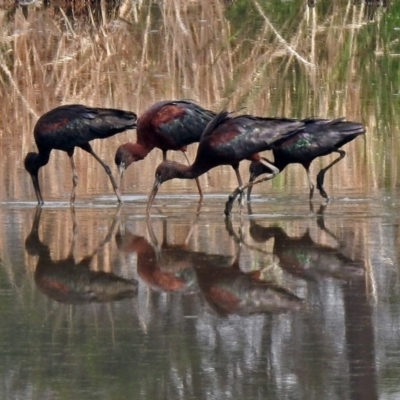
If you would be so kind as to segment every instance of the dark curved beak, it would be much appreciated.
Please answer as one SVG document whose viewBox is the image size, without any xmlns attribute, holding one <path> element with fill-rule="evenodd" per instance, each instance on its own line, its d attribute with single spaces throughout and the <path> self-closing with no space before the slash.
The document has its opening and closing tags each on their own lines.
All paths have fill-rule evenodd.
<svg viewBox="0 0 400 400">
<path fill-rule="evenodd" d="M 253 186 L 254 185 L 250 185 L 247 190 L 247 202 L 250 202 L 251 198 L 251 194 Z M 256 178 L 255 174 L 250 174 L 250 176 L 249 183 L 253 182 Z"/>
<path fill-rule="evenodd" d="M 125 164 L 126 163 L 122 162 L 118 165 L 119 179 L 118 186 L 120 189 L 122 179 L 123 177 L 123 175 L 126 169 Z"/>
<path fill-rule="evenodd" d="M 37 199 L 38 203 L 38 205 L 43 205 L 44 203 L 40 188 L 38 177 L 38 175 L 35 175 L 31 174 L 32 181 Z"/>
<path fill-rule="evenodd" d="M 161 185 L 161 179 L 158 177 L 157 176 L 154 182 L 153 187 L 148 199 L 148 202 L 146 210 L 146 214 L 149 216 L 152 205 L 157 193 L 159 188 Z"/>
</svg>

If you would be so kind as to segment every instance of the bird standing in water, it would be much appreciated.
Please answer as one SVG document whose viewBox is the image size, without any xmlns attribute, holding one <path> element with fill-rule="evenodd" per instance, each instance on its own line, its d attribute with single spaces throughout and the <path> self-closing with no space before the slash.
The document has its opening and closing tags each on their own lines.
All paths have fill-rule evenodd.
<svg viewBox="0 0 400 400">
<path fill-rule="evenodd" d="M 344 118 L 332 120 L 322 119 L 310 119 L 312 118 L 301 121 L 305 123 L 305 129 L 301 133 L 278 145 L 273 150 L 274 158 L 274 162 L 264 159 L 281 171 L 289 164 L 298 163 L 302 165 L 306 170 L 310 189 L 309 196 L 310 202 L 313 196 L 314 185 L 311 179 L 309 169 L 310 165 L 314 159 L 320 157 L 334 153 L 339 153 L 339 157 L 337 158 L 326 167 L 320 170 L 317 176 L 317 187 L 322 197 L 329 199 L 329 197 L 323 186 L 325 173 L 338 162 L 345 157 L 345 151 L 339 149 L 344 145 L 353 140 L 358 136 L 366 132 L 364 125 L 358 122 L 344 121 Z M 250 182 L 253 182 L 259 175 L 272 173 L 270 168 L 263 163 L 256 161 L 251 163 L 250 168 Z M 249 202 L 252 186 L 249 186 L 247 196 Z"/>
<path fill-rule="evenodd" d="M 119 190 L 109 168 L 93 150 L 89 142 L 95 139 L 104 139 L 126 130 L 136 128 L 137 117 L 135 113 L 116 109 L 100 108 L 93 108 L 82 105 L 65 105 L 53 109 L 41 116 L 35 125 L 34 132 L 35 141 L 38 148 L 38 153 L 31 152 L 26 155 L 24 162 L 25 167 L 31 176 L 39 206 L 44 203 L 40 188 L 38 177 L 39 169 L 47 164 L 52 150 L 61 150 L 67 152 L 70 159 L 73 175 L 73 187 L 70 198 L 71 206 L 75 201 L 75 191 L 78 179 L 73 156 L 75 147 L 79 147 L 89 153 L 102 165 L 109 177 L 119 202 L 122 202 Z"/>
<path fill-rule="evenodd" d="M 133 163 L 142 160 L 155 148 L 161 149 L 163 153 L 163 161 L 166 161 L 166 154 L 168 150 L 181 150 L 189 163 L 185 153 L 187 146 L 200 140 L 201 135 L 208 123 L 215 115 L 215 113 L 189 101 L 181 100 L 179 101 L 161 101 L 156 103 L 143 112 L 138 119 L 137 132 L 137 139 L 136 143 L 129 142 L 122 145 L 118 148 L 115 157 L 115 162 L 119 170 L 120 179 L 121 181 L 124 171 Z M 196 182 L 200 196 L 202 198 L 202 193 L 199 182 L 196 177 Z"/>
<path fill-rule="evenodd" d="M 261 118 L 248 115 L 233 117 L 226 111 L 222 111 L 213 118 L 207 126 L 201 138 L 194 163 L 188 166 L 168 160 L 162 162 L 156 169 L 155 180 L 147 205 L 147 214 L 149 214 L 151 207 L 160 185 L 164 182 L 175 178 L 184 179 L 194 179 L 219 165 L 231 165 L 234 169 L 240 186 L 243 186 L 238 169 L 240 161 L 247 159 L 254 161 L 262 159 L 257 153 L 262 151 L 271 149 L 272 145 L 294 134 L 305 125 L 301 121 L 294 122 L 283 119 Z M 266 162 L 273 172 L 271 175 L 278 174 L 278 169 Z"/>
</svg>

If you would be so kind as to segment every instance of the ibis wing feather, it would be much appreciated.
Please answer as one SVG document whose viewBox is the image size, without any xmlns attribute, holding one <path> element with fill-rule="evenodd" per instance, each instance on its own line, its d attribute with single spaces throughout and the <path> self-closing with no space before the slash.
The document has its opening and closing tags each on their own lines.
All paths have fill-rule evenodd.
<svg viewBox="0 0 400 400">
<path fill-rule="evenodd" d="M 114 109 L 96 108 L 92 108 L 82 105 L 73 104 L 58 107 L 42 115 L 36 124 L 34 131 L 35 140 L 38 145 L 43 148 L 51 148 L 63 150 L 71 149 L 76 146 L 81 146 L 96 138 L 103 139 L 124 131 L 128 129 L 136 127 L 136 114 L 128 111 Z"/>
<path fill-rule="evenodd" d="M 175 102 L 174 105 L 176 105 L 178 111 L 176 117 L 165 123 L 160 124 L 160 130 L 169 136 L 176 145 L 178 147 L 182 147 L 199 141 L 208 123 L 212 120 L 215 115 L 215 113 L 209 110 L 204 109 L 198 105 L 188 102 Z"/>
<path fill-rule="evenodd" d="M 274 150 L 275 159 L 286 158 L 291 162 L 303 162 L 307 159 L 309 163 L 315 158 L 330 154 L 333 150 L 338 149 L 358 136 L 365 133 L 365 128 L 362 123 L 346 121 L 342 118 L 333 120 L 305 120 L 305 130 L 287 141 Z"/>
<path fill-rule="evenodd" d="M 215 115 L 215 113 L 202 107 L 195 103 L 187 100 L 180 100 L 178 101 L 165 101 L 156 103 L 143 113 L 140 117 L 138 123 L 138 142 L 144 144 L 148 147 L 157 147 L 166 150 L 180 150 L 188 145 L 199 141 L 202 134 L 208 123 Z"/>
<path fill-rule="evenodd" d="M 216 116 L 209 124 L 201 139 L 196 159 L 205 159 L 210 158 L 213 153 L 213 158 L 218 159 L 222 162 L 228 164 L 237 163 L 244 159 L 249 158 L 255 154 L 262 151 L 271 149 L 272 143 L 284 140 L 288 137 L 297 133 L 298 130 L 304 127 L 303 122 L 292 120 L 284 120 L 260 118 L 247 115 L 243 115 L 233 118 L 229 117 L 229 113 L 223 111 Z"/>
</svg>

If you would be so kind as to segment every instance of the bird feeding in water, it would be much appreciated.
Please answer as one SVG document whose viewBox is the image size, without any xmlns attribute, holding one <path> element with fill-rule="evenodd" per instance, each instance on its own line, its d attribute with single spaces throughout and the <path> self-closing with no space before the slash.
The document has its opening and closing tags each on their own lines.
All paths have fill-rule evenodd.
<svg viewBox="0 0 400 400">
<path fill-rule="evenodd" d="M 235 172 L 240 186 L 243 186 L 238 169 L 240 161 L 247 159 L 254 161 L 262 159 L 257 152 L 271 149 L 274 144 L 294 134 L 305 125 L 299 121 L 294 122 L 283 119 L 262 118 L 249 115 L 244 115 L 233 117 L 226 111 L 222 111 L 209 122 L 200 140 L 194 164 L 188 166 L 172 161 L 165 160 L 156 168 L 155 181 L 149 198 L 146 212 L 149 214 L 153 202 L 159 188 L 162 183 L 175 178 L 182 179 L 193 179 L 220 165 L 231 165 Z M 275 175 L 280 171 L 267 162 L 272 171 L 271 175 Z"/>
<path fill-rule="evenodd" d="M 209 122 L 215 115 L 215 113 L 187 100 L 172 101 L 168 100 L 155 103 L 142 113 L 138 119 L 136 134 L 137 138 L 135 143 L 128 142 L 120 146 L 117 150 L 115 156 L 115 163 L 119 170 L 120 182 L 122 178 L 125 170 L 133 163 L 143 159 L 155 148 L 162 149 L 164 162 L 166 159 L 167 150 L 181 150 L 189 163 L 190 163 L 185 153 L 187 146 L 200 140 L 201 135 Z M 196 182 L 200 196 L 202 198 L 202 190 L 196 177 Z"/>
<path fill-rule="evenodd" d="M 95 139 L 104 139 L 126 130 L 136 128 L 137 117 L 135 113 L 118 109 L 100 108 L 93 108 L 76 104 L 57 107 L 42 115 L 37 122 L 34 129 L 34 137 L 38 149 L 38 153 L 31 152 L 26 155 L 24 162 L 25 168 L 31 176 L 39 206 L 44 203 L 40 188 L 38 176 L 39 169 L 47 164 L 52 150 L 61 150 L 67 152 L 70 159 L 73 176 L 73 186 L 70 198 L 70 203 L 75 204 L 75 194 L 78 178 L 73 158 L 75 147 L 79 147 L 93 156 L 103 167 L 108 175 L 119 202 L 121 202 L 121 195 L 110 169 L 93 150 L 89 142 Z"/>
<path fill-rule="evenodd" d="M 329 201 L 329 197 L 323 186 L 325 174 L 328 170 L 345 157 L 345 151 L 340 149 L 343 146 L 353 140 L 358 136 L 366 132 L 365 126 L 359 122 L 346 121 L 342 118 L 332 120 L 324 119 L 314 119 L 310 118 L 302 121 L 305 125 L 304 130 L 297 135 L 292 137 L 288 140 L 277 145 L 273 150 L 274 162 L 264 159 L 281 171 L 289 164 L 298 163 L 302 165 L 306 171 L 310 188 L 309 199 L 311 201 L 314 191 L 314 185 L 310 176 L 309 167 L 314 159 L 320 157 L 334 153 L 338 153 L 339 157 L 337 158 L 326 167 L 321 169 L 317 176 L 317 188 L 322 196 Z M 257 161 L 251 163 L 249 168 L 250 174 L 250 182 L 253 182 L 259 176 L 263 174 L 270 174 L 271 170 L 264 164 Z M 252 186 L 249 186 L 247 194 L 248 202 L 250 199 Z"/>
</svg>

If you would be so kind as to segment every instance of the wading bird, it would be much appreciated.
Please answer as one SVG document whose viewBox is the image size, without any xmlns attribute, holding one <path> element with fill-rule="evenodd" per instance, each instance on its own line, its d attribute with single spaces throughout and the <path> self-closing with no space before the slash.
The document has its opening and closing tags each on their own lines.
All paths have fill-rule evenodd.
<svg viewBox="0 0 400 400">
<path fill-rule="evenodd" d="M 43 199 L 40 188 L 38 177 L 39 169 L 47 164 L 52 150 L 61 150 L 67 152 L 70 159 L 73 175 L 73 187 L 70 198 L 70 203 L 74 205 L 75 197 L 75 191 L 78 179 L 73 156 L 75 147 L 79 147 L 89 153 L 102 165 L 109 177 L 119 202 L 121 201 L 121 196 L 110 169 L 93 150 L 89 142 L 95 139 L 104 139 L 126 130 L 135 128 L 137 117 L 135 113 L 116 109 L 98 108 L 93 108 L 82 105 L 65 105 L 53 109 L 41 116 L 34 127 L 34 137 L 38 149 L 38 153 L 31 152 L 26 155 L 24 162 L 25 167 L 31 176 L 37 199 L 39 204 L 43 204 Z"/>
<path fill-rule="evenodd" d="M 227 111 L 222 111 L 213 118 L 207 126 L 201 138 L 194 163 L 188 166 L 168 160 L 162 162 L 156 169 L 155 180 L 147 205 L 147 214 L 149 214 L 151 207 L 160 185 L 164 182 L 175 178 L 182 179 L 193 179 L 220 165 L 231 165 L 235 171 L 240 186 L 243 186 L 238 169 L 240 161 L 247 159 L 254 161 L 262 159 L 257 153 L 262 151 L 271 149 L 273 144 L 279 143 L 280 140 L 284 140 L 291 135 L 296 133 L 305 125 L 301 122 L 283 119 L 263 118 L 246 115 L 231 117 Z M 271 175 L 275 175 L 279 172 L 277 168 L 266 162 L 273 172 Z M 230 209 L 225 211 L 229 215 Z"/>
<path fill-rule="evenodd" d="M 357 136 L 365 133 L 365 128 L 361 123 L 348 121 L 344 121 L 344 118 L 332 120 L 322 119 L 304 119 L 305 128 L 302 132 L 286 141 L 274 147 L 273 151 L 274 159 L 274 163 L 264 158 L 264 160 L 275 166 L 281 172 L 288 164 L 299 163 L 305 168 L 308 178 L 310 191 L 309 196 L 310 202 L 313 196 L 314 185 L 311 179 L 309 169 L 310 165 L 314 159 L 320 157 L 334 153 L 339 153 L 339 157 L 337 158 L 326 167 L 320 170 L 317 176 L 317 187 L 321 195 L 328 200 L 330 199 L 323 186 L 325 173 L 338 162 L 345 157 L 345 151 L 340 149 L 342 146 L 356 138 Z M 271 170 L 267 165 L 258 161 L 250 163 L 250 182 L 253 182 L 259 176 L 266 173 L 270 174 Z M 247 196 L 249 202 L 252 186 L 249 186 Z"/>
<path fill-rule="evenodd" d="M 161 149 L 163 153 L 163 161 L 166 161 L 166 154 L 168 150 L 181 150 L 189 163 L 189 161 L 185 153 L 188 145 L 199 141 L 202 133 L 211 119 L 215 116 L 214 112 L 207 110 L 196 104 L 189 101 L 182 100 L 178 101 L 163 101 L 155 103 L 141 114 L 138 120 L 137 129 L 137 139 L 136 143 L 129 142 L 122 145 L 118 148 L 115 157 L 115 163 L 119 169 L 120 181 L 124 172 L 132 163 L 142 160 L 155 148 Z M 201 198 L 202 192 L 198 181 L 196 177 L 196 182 Z"/>
</svg>

